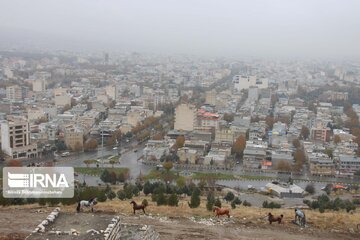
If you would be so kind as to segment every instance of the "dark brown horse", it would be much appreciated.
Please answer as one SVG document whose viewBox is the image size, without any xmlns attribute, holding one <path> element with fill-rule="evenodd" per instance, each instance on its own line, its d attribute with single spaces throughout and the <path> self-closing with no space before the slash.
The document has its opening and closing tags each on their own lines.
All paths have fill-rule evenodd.
<svg viewBox="0 0 360 240">
<path fill-rule="evenodd" d="M 230 213 L 229 215 L 230 210 L 226 208 L 224 208 L 214 207 L 213 212 L 216 212 L 216 215 L 219 219 L 219 216 L 223 215 L 227 215 L 229 219 L 230 217 Z"/>
<path fill-rule="evenodd" d="M 133 211 L 135 215 L 135 211 L 138 210 L 143 210 L 144 214 L 146 214 L 145 211 L 146 206 L 142 204 L 138 205 L 135 201 L 132 201 L 129 203 L 133 205 Z"/>
<path fill-rule="evenodd" d="M 280 224 L 283 218 L 283 217 L 282 213 L 280 216 L 275 216 L 270 213 L 268 213 L 268 220 L 271 225 L 273 221 L 274 222 L 278 222 L 278 224 Z"/>
</svg>

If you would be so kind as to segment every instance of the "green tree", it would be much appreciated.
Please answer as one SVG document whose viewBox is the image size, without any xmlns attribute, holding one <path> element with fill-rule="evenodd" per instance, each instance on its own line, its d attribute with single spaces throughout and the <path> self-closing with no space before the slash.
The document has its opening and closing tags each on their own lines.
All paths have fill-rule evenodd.
<svg viewBox="0 0 360 240">
<path fill-rule="evenodd" d="M 315 188 L 313 184 L 308 184 L 307 186 L 306 184 L 305 191 L 308 192 L 310 194 L 314 194 L 315 192 Z"/>
<path fill-rule="evenodd" d="M 218 197 L 215 201 L 214 206 L 221 208 L 222 204 L 220 199 Z"/>
<path fill-rule="evenodd" d="M 63 151 L 67 149 L 67 147 L 65 143 L 63 142 L 65 141 L 56 140 L 55 142 L 55 146 L 58 152 L 59 151 Z"/>
<path fill-rule="evenodd" d="M 161 191 L 161 192 L 157 194 L 156 201 L 158 206 L 165 205 L 166 205 L 168 201 L 167 200 L 167 199 L 164 193 Z"/>
<path fill-rule="evenodd" d="M 100 202 L 104 202 L 108 199 L 107 198 L 105 191 L 100 191 L 97 196 L 97 200 Z"/>
<path fill-rule="evenodd" d="M 111 200 L 115 198 L 116 196 L 115 192 L 111 190 L 106 194 L 108 195 L 106 195 L 109 200 Z"/>
<path fill-rule="evenodd" d="M 143 187 L 143 191 L 146 196 L 151 193 L 152 193 L 153 190 L 152 185 L 149 181 L 146 181 Z"/>
<path fill-rule="evenodd" d="M 213 207 L 215 203 L 215 197 L 213 192 L 209 192 L 207 196 L 207 202 L 206 207 L 208 211 L 212 211 L 213 209 Z"/>
<path fill-rule="evenodd" d="M 234 114 L 230 113 L 225 113 L 223 117 L 224 120 L 229 123 L 229 122 L 233 122 L 234 120 Z"/>
<path fill-rule="evenodd" d="M 247 207 L 248 205 L 249 207 L 253 205 L 249 202 L 245 200 L 244 199 L 243 205 Z"/>
<path fill-rule="evenodd" d="M 186 185 L 186 179 L 183 177 L 181 176 L 177 178 L 176 183 L 177 187 L 182 188 Z"/>
<path fill-rule="evenodd" d="M 117 193 L 117 197 L 121 200 L 125 200 L 126 198 L 126 194 L 124 190 L 119 190 Z"/>
<path fill-rule="evenodd" d="M 171 206 L 178 206 L 178 204 L 179 200 L 177 195 L 176 193 L 172 193 L 169 198 L 168 201 L 168 205 Z"/>
<path fill-rule="evenodd" d="M 226 195 L 224 199 L 228 202 L 232 201 L 235 197 L 235 196 L 230 190 Z"/>
<path fill-rule="evenodd" d="M 189 205 L 190 208 L 196 208 L 200 206 L 200 192 L 199 188 L 195 188 L 192 193 Z"/>
</svg>

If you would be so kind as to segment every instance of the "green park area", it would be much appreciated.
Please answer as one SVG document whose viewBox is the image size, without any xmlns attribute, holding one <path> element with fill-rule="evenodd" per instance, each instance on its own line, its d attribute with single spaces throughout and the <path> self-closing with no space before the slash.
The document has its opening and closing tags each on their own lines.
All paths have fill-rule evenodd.
<svg viewBox="0 0 360 240">
<path fill-rule="evenodd" d="M 76 172 L 82 174 L 97 176 L 101 176 L 102 172 L 103 174 L 104 170 L 106 170 L 110 172 L 115 172 L 117 175 L 122 174 L 127 174 L 129 173 L 129 169 L 127 168 L 106 168 L 90 167 L 92 168 L 84 167 L 75 167 L 74 170 Z"/>
</svg>

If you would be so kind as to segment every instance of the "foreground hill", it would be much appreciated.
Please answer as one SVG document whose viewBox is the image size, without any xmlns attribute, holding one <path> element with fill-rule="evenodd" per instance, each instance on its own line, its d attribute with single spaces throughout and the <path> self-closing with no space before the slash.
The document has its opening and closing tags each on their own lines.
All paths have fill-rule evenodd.
<svg viewBox="0 0 360 240">
<path fill-rule="evenodd" d="M 83 234 L 86 229 L 78 229 L 84 220 L 89 220 L 88 228 L 100 228 L 104 226 L 96 224 L 91 227 L 91 223 L 96 223 L 108 218 L 104 216 L 120 216 L 122 223 L 146 225 L 152 225 L 160 235 L 161 239 L 256 239 L 353 239 L 359 239 L 360 233 L 356 226 L 360 221 L 360 213 L 332 212 L 326 212 L 322 214 L 316 211 L 305 210 L 309 224 L 304 229 L 292 223 L 294 215 L 292 209 L 279 209 L 275 210 L 241 206 L 231 211 L 231 219 L 223 217 L 218 220 L 214 218 L 213 213 L 206 210 L 204 200 L 199 208 L 189 209 L 186 199 L 179 202 L 179 207 L 157 206 L 149 201 L 146 215 L 138 212 L 134 217 L 129 201 L 112 200 L 96 205 L 96 213 L 91 213 L 86 209 L 80 214 L 75 213 L 75 205 L 60 207 L 66 223 L 72 223 L 71 227 L 79 230 Z M 41 207 L 35 205 L 0 207 L 0 239 L 22 239 L 33 231 L 37 224 L 39 224 L 46 214 L 51 211 L 54 207 Z M 269 225 L 265 217 L 269 211 L 277 215 L 284 214 L 283 224 L 275 224 Z M 62 228 L 60 221 L 53 224 L 51 228 Z M 140 203 L 142 199 L 134 199 Z M 70 228 L 70 224 L 65 227 Z"/>
</svg>

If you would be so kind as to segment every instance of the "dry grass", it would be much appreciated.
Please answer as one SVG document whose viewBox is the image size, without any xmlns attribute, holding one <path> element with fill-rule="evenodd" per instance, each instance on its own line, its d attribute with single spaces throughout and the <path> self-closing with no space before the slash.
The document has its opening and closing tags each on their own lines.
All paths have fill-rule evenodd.
<svg viewBox="0 0 360 240">
<path fill-rule="evenodd" d="M 353 228 L 356 232 L 356 227 L 360 222 L 360 212 L 348 213 L 342 211 L 334 212 L 334 211 L 322 213 L 312 210 L 305 210 L 307 221 L 310 225 L 318 229 L 325 230 L 335 229 L 342 231 L 348 231 L 349 228 Z M 150 197 L 141 196 L 133 198 L 136 202 L 141 203 L 143 199 L 148 199 L 149 205 L 145 211 L 149 214 L 169 217 L 172 218 L 184 218 L 195 217 L 208 218 L 214 216 L 213 212 L 207 211 L 206 206 L 206 198 L 202 199 L 200 207 L 193 209 L 191 209 L 188 205 L 189 198 L 181 199 L 178 207 L 162 206 L 156 206 L 156 203 L 151 201 Z M 262 224 L 265 223 L 265 216 L 270 212 L 276 215 L 284 214 L 284 223 L 290 223 L 294 218 L 294 209 L 268 209 L 253 207 L 249 207 L 239 206 L 235 209 L 231 209 L 230 204 L 227 204 L 222 207 L 228 207 L 231 211 L 231 215 L 238 223 L 249 223 L 249 222 Z M 96 206 L 96 209 L 104 212 L 111 212 L 119 214 L 132 215 L 132 208 L 128 200 L 122 201 L 115 199 L 114 200 L 100 203 Z M 65 211 L 75 211 L 75 205 L 63 207 Z"/>
<path fill-rule="evenodd" d="M 344 211 L 330 211 L 323 213 L 312 210 L 305 210 L 307 221 L 312 227 L 322 230 L 329 230 L 333 229 L 346 232 L 352 227 L 356 232 L 356 225 L 360 223 L 360 211 L 352 213 L 347 213 Z M 207 211 L 206 206 L 206 198 L 202 198 L 200 207 L 193 209 L 189 208 L 188 204 L 189 198 L 181 199 L 178 207 L 162 206 L 156 206 L 156 203 L 151 201 L 151 197 L 140 196 L 133 199 L 140 204 L 143 199 L 148 199 L 149 205 L 146 209 L 147 214 L 157 215 L 172 218 L 187 218 L 191 217 L 208 218 L 215 216 L 213 212 Z M 265 219 L 264 219 L 268 212 L 271 212 L 276 215 L 284 214 L 284 223 L 289 224 L 294 218 L 294 209 L 268 209 L 253 207 L 238 206 L 232 210 L 229 203 L 222 206 L 231 209 L 230 214 L 237 223 L 244 223 L 265 224 Z M 94 208 L 99 211 L 118 214 L 131 215 L 132 213 L 132 208 L 128 200 L 120 201 L 118 198 L 113 200 L 100 203 Z M 48 211 L 51 211 L 53 207 L 41 207 L 35 203 L 30 205 L 0 207 L 0 213 L 2 208 L 11 209 L 31 209 L 48 208 Z M 68 206 L 63 206 L 61 211 L 70 212 L 75 212 L 76 205 L 72 205 Z"/>
</svg>

